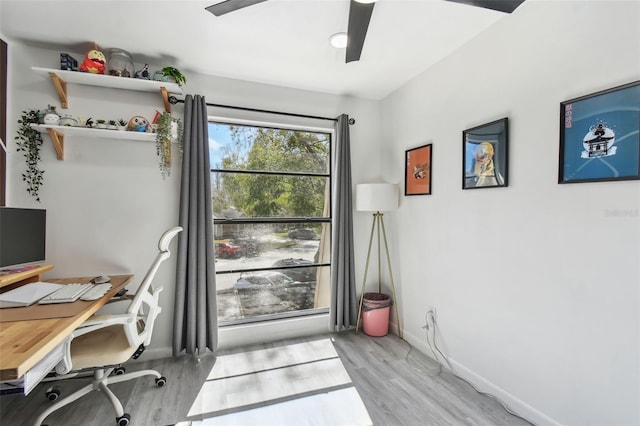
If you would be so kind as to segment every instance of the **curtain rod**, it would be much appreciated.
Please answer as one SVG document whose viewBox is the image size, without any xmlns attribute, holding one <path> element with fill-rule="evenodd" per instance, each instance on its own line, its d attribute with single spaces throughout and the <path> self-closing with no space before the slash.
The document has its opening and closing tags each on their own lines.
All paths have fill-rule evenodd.
<svg viewBox="0 0 640 426">
<path fill-rule="evenodd" d="M 265 113 L 282 115 L 295 117 L 316 119 L 323 120 L 328 120 L 332 121 L 337 122 L 336 118 L 323 117 L 319 116 L 306 115 L 302 114 L 290 113 L 275 111 L 234 106 L 210 103 L 206 103 L 206 106 L 248 111 L 253 112 Z M 169 96 L 169 103 L 174 105 L 178 103 L 184 103 L 184 100 L 177 99 L 175 96 Z M 355 124 L 355 119 L 350 117 L 349 122 L 350 126 L 351 125 Z"/>
</svg>

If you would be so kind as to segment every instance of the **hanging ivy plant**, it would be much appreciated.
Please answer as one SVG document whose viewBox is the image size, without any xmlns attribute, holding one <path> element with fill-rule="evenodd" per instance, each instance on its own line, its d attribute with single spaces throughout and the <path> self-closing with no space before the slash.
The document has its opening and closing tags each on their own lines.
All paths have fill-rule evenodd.
<svg viewBox="0 0 640 426">
<path fill-rule="evenodd" d="M 160 158 L 159 166 L 163 179 L 170 175 L 172 159 L 171 144 L 175 142 L 178 144 L 178 150 L 180 157 L 182 157 L 183 147 L 182 143 L 183 139 L 183 129 L 181 120 L 177 118 L 172 117 L 170 113 L 165 111 L 158 117 L 156 133 L 156 148 L 157 154 Z"/>
<path fill-rule="evenodd" d="M 40 151 L 43 144 L 42 134 L 31 126 L 31 124 L 39 124 L 38 110 L 30 110 L 28 111 L 23 111 L 21 117 L 18 121 L 19 127 L 15 138 L 17 142 L 17 152 L 23 152 L 26 161 L 27 169 L 22 175 L 23 180 L 27 186 L 27 192 L 40 203 L 39 191 L 44 182 L 43 176 L 44 171 L 40 169 L 39 164 L 41 160 Z"/>
</svg>

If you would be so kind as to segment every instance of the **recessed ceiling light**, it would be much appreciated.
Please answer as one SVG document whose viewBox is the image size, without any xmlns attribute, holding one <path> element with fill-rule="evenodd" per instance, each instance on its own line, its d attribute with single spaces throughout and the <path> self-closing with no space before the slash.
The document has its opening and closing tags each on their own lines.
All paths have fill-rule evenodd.
<svg viewBox="0 0 640 426">
<path fill-rule="evenodd" d="M 333 47 L 338 48 L 345 48 L 347 45 L 347 33 L 343 32 L 338 32 L 340 33 L 333 34 L 330 38 L 330 42 Z"/>
</svg>

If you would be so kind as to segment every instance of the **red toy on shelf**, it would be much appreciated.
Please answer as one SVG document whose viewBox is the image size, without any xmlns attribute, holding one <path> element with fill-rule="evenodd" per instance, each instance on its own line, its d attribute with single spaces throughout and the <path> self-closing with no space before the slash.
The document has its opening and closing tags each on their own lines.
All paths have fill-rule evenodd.
<svg viewBox="0 0 640 426">
<path fill-rule="evenodd" d="M 106 62 L 106 57 L 102 52 L 97 49 L 97 46 L 94 42 L 94 48 L 86 53 L 84 60 L 79 67 L 79 71 L 92 73 L 99 74 L 104 74 Z"/>
</svg>

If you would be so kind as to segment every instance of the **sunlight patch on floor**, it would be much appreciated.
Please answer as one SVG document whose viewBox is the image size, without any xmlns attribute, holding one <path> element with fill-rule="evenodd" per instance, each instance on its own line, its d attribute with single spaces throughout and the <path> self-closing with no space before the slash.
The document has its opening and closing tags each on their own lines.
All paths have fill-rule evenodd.
<svg viewBox="0 0 640 426">
<path fill-rule="evenodd" d="M 372 422 L 364 405 L 356 389 L 352 387 L 326 393 L 305 397 L 267 406 L 192 422 L 192 426 L 305 426 L 319 425 L 328 426 L 346 425 L 353 426 L 371 426 Z"/>
<path fill-rule="evenodd" d="M 370 425 L 371 421 L 364 405 L 329 338 L 310 342 L 221 356 L 217 360 L 188 413 L 190 419 L 210 418 L 192 423 L 195 425 L 308 425 Z"/>
</svg>

